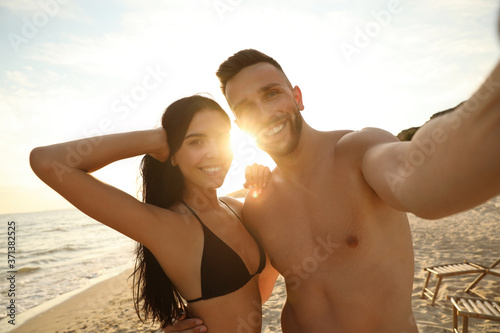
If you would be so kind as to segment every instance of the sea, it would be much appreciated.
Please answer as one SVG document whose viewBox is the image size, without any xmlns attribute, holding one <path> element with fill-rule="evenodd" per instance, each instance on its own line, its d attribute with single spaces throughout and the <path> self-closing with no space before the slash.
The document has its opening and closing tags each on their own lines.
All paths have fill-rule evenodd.
<svg viewBox="0 0 500 333">
<path fill-rule="evenodd" d="M 48 305 L 54 305 L 63 300 L 73 293 L 81 291 L 104 279 L 114 276 L 133 266 L 135 246 L 136 242 L 89 217 L 76 209 L 0 215 L 0 288 L 1 294 L 0 329 L 11 326 L 8 321 L 15 317 L 17 327 L 21 317 L 24 321 L 46 309 Z"/>
</svg>

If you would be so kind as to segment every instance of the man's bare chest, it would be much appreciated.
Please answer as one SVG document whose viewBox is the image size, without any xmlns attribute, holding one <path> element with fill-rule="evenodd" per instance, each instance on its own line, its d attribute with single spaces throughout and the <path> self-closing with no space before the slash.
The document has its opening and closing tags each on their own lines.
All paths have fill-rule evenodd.
<svg viewBox="0 0 500 333">
<path fill-rule="evenodd" d="M 363 210 L 349 191 L 329 191 L 312 193 L 305 190 L 283 193 L 274 198 L 271 208 L 265 214 L 261 214 L 262 218 L 257 226 L 258 234 L 274 266 L 279 270 L 288 268 L 305 261 L 318 261 L 331 260 L 339 256 L 344 256 L 359 247 L 365 236 L 364 224 L 366 219 Z"/>
</svg>

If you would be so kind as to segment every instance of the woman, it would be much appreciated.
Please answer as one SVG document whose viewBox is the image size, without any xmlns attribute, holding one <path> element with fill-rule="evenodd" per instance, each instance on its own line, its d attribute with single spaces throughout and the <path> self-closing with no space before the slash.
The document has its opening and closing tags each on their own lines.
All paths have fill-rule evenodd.
<svg viewBox="0 0 500 333">
<path fill-rule="evenodd" d="M 34 149 L 30 156 L 31 166 L 37 176 L 84 213 L 139 242 L 134 280 L 134 303 L 139 316 L 142 309 L 145 320 L 151 318 L 164 328 L 184 313 L 204 319 L 204 323 L 213 332 L 237 332 L 241 324 L 252 328 L 252 332 L 261 332 L 261 324 L 254 321 L 256 317 L 261 318 L 261 303 L 270 296 L 277 274 L 266 261 L 266 256 L 261 246 L 245 228 L 240 219 L 242 203 L 232 198 L 217 198 L 216 189 L 221 186 L 232 161 L 232 154 L 229 144 L 230 120 L 224 110 L 213 100 L 200 96 L 191 96 L 176 101 L 167 108 L 162 118 L 162 127 L 157 129 L 109 135 L 98 138 L 78 140 Z M 103 183 L 92 177 L 90 173 L 118 160 L 144 154 L 142 163 L 143 189 L 143 203 L 118 189 Z M 249 326 L 246 318 L 253 318 Z"/>
</svg>

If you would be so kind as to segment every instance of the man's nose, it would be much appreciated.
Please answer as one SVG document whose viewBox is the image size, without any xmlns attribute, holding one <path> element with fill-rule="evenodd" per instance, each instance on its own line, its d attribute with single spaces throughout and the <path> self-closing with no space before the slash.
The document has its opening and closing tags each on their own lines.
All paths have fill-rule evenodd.
<svg viewBox="0 0 500 333">
<path fill-rule="evenodd" d="M 257 113 L 260 121 L 265 121 L 271 118 L 274 113 L 272 108 L 268 105 L 267 105 L 264 103 L 260 102 L 256 104 Z"/>
<path fill-rule="evenodd" d="M 267 123 L 273 117 L 274 113 L 271 108 L 266 106 L 261 103 L 255 105 L 254 111 L 249 115 L 248 124 L 248 131 L 253 134 L 256 134 L 260 130 L 262 125 Z"/>
</svg>

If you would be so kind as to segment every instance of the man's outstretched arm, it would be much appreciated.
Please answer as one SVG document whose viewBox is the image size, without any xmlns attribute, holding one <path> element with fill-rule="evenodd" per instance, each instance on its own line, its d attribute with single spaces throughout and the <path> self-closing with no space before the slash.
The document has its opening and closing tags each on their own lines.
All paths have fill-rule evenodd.
<svg viewBox="0 0 500 333">
<path fill-rule="evenodd" d="M 460 212 L 473 207 L 500 193 L 500 63 L 472 97 L 455 110 L 431 121 L 417 131 L 411 142 L 391 142 L 386 133 L 376 129 L 368 129 L 364 135 L 368 141 L 379 142 L 367 150 L 363 158 L 362 169 L 365 179 L 383 200 L 395 208 L 413 213 L 424 218 L 438 218 Z"/>
</svg>

